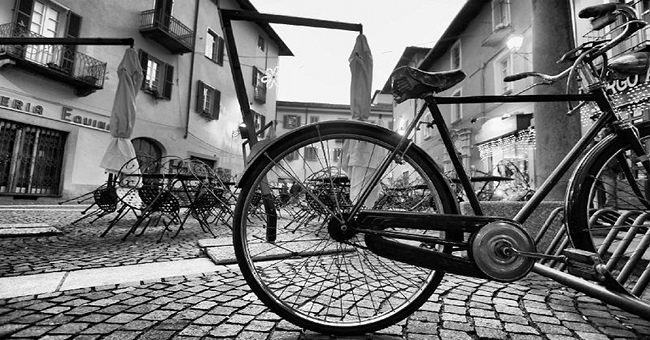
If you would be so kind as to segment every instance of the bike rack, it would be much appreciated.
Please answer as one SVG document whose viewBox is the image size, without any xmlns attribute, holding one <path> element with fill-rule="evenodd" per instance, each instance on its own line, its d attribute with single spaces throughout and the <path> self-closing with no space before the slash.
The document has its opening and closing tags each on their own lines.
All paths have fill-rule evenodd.
<svg viewBox="0 0 650 340">
<path fill-rule="evenodd" d="M 532 271 L 591 296 L 595 297 L 607 303 L 637 314 L 646 318 L 650 318 L 650 304 L 636 297 L 650 284 L 650 259 L 643 259 L 643 254 L 650 246 L 650 224 L 644 224 L 650 221 L 650 214 L 638 211 L 627 211 L 621 212 L 608 208 L 595 211 L 590 220 L 590 224 L 601 222 L 613 226 L 603 238 L 603 242 L 597 251 L 598 255 L 602 258 L 609 250 L 612 254 L 605 265 L 611 272 L 622 260 L 626 260 L 616 278 L 617 283 L 629 287 L 632 295 L 614 292 L 601 285 L 596 284 L 565 272 L 567 264 L 557 259 L 542 259 L 535 263 Z M 564 207 L 559 207 L 552 211 L 534 239 L 536 245 L 540 244 L 542 239 L 554 223 L 561 223 L 560 228 L 542 254 L 560 257 L 566 248 L 571 246 L 563 219 Z M 633 269 L 639 262 L 645 260 L 649 263 L 643 272 L 633 276 Z M 645 230 L 644 238 L 637 244 L 631 242 L 636 234 Z M 637 277 L 636 284 L 630 289 L 628 280 L 632 277 Z M 627 258 L 623 256 L 630 248 L 634 249 L 631 256 Z"/>
</svg>

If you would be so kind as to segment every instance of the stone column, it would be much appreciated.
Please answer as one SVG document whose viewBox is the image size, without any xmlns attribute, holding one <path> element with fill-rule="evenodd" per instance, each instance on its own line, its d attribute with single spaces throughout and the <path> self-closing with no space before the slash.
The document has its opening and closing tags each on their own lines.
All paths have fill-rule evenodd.
<svg viewBox="0 0 650 340">
<path fill-rule="evenodd" d="M 536 133 L 536 144 L 535 165 L 536 173 L 535 183 L 538 187 L 552 172 L 580 137 L 580 118 L 578 114 L 567 116 L 568 106 L 566 102 L 534 103 L 534 122 Z M 549 1 L 545 0 L 533 0 L 533 70 L 548 74 L 558 74 L 570 65 L 566 63 L 558 64 L 555 62 L 566 52 L 574 47 L 570 5 L 570 0 Z M 552 86 L 537 86 L 534 94 L 562 94 L 566 92 L 566 81 L 563 80 Z M 562 200 L 565 193 L 568 175 L 562 181 L 550 194 L 546 200 Z"/>
</svg>

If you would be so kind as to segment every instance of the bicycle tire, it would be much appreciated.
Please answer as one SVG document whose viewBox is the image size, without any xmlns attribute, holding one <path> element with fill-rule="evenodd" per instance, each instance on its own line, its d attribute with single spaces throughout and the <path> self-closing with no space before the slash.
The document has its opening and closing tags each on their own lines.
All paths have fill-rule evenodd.
<svg viewBox="0 0 650 340">
<path fill-rule="evenodd" d="M 643 300 L 650 302 L 650 290 L 647 283 L 650 278 L 650 251 L 647 244 L 650 240 L 650 211 L 648 201 L 650 197 L 650 175 L 636 157 L 625 140 L 615 135 L 609 135 L 591 149 L 575 171 L 568 189 L 566 218 L 570 238 L 575 248 L 598 254 L 603 264 L 624 289 Z M 650 147 L 650 124 L 642 123 L 637 126 L 640 138 L 648 150 Z"/>
<path fill-rule="evenodd" d="M 380 257 L 365 248 L 362 235 L 341 235 L 327 227 L 334 214 L 345 214 L 357 197 L 332 180 L 348 174 L 342 169 L 341 162 L 331 159 L 331 155 L 350 155 L 338 149 L 348 142 L 363 142 L 374 151 L 386 151 L 396 149 L 400 136 L 386 129 L 370 124 L 352 121 L 342 122 L 331 121 L 308 125 L 281 136 L 260 152 L 250 165 L 241 180 L 242 185 L 234 215 L 234 247 L 239 266 L 252 291 L 274 312 L 283 318 L 299 326 L 316 332 L 328 334 L 357 334 L 371 332 L 390 326 L 407 317 L 425 303 L 442 280 L 443 272 L 424 269 Z M 457 214 L 458 207 L 448 183 L 428 155 L 412 144 L 388 169 L 392 173 L 400 172 L 403 183 L 418 184 L 417 188 L 430 192 L 431 199 L 426 210 L 423 206 L 429 199 L 413 199 L 413 210 Z M 264 240 L 266 212 L 258 204 L 260 183 L 271 183 L 278 177 L 287 177 L 302 186 L 301 201 L 294 206 L 292 214 L 277 212 L 276 240 L 272 243 Z M 403 201 L 399 205 L 379 207 L 383 209 L 405 210 Z M 307 156 L 317 158 L 306 160 L 303 154 L 311 147 L 318 148 Z M 382 182 L 394 186 L 397 181 L 382 177 Z"/>
</svg>

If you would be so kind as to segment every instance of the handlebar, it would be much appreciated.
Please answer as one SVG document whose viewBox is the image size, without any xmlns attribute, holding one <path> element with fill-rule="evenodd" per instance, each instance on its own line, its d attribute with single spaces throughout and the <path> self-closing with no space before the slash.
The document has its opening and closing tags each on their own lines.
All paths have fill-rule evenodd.
<svg viewBox="0 0 650 340">
<path fill-rule="evenodd" d="M 539 78 L 544 82 L 540 84 L 551 84 L 568 75 L 581 62 L 594 60 L 599 57 L 605 56 L 605 53 L 628 38 L 636 32 L 647 25 L 645 21 L 637 19 L 636 13 L 633 7 L 627 4 L 615 3 L 609 3 L 605 4 L 586 7 L 577 14 L 581 18 L 592 18 L 592 25 L 602 25 L 602 22 L 594 23 L 603 17 L 609 17 L 623 16 L 625 23 L 625 27 L 622 33 L 610 40 L 602 40 L 585 43 L 575 49 L 566 53 L 558 62 L 560 62 L 570 59 L 574 59 L 573 65 L 559 74 L 555 75 L 550 75 L 537 72 L 524 72 L 507 76 L 503 80 L 507 82 L 515 81 L 530 77 Z M 607 22 L 611 23 L 608 18 Z"/>
</svg>

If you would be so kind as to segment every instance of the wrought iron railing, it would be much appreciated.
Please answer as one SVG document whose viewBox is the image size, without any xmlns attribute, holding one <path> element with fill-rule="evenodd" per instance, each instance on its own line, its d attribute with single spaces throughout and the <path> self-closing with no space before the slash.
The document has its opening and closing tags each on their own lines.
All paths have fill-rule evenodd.
<svg viewBox="0 0 650 340">
<path fill-rule="evenodd" d="M 168 33 L 188 48 L 191 49 L 193 41 L 193 31 L 177 19 L 172 16 L 155 9 L 154 9 L 141 12 L 140 29 L 153 28 L 158 28 Z"/>
<path fill-rule="evenodd" d="M 104 86 L 103 85 L 106 69 L 106 63 L 79 52 L 75 50 L 74 46 L 60 45 L 0 45 L 0 55 L 8 55 L 14 58 L 20 59 L 49 68 L 55 72 L 59 72 L 70 77 L 100 88 Z M 0 37 L 14 37 L 18 38 L 23 37 L 43 37 L 13 23 L 8 23 L 0 25 Z"/>
</svg>

